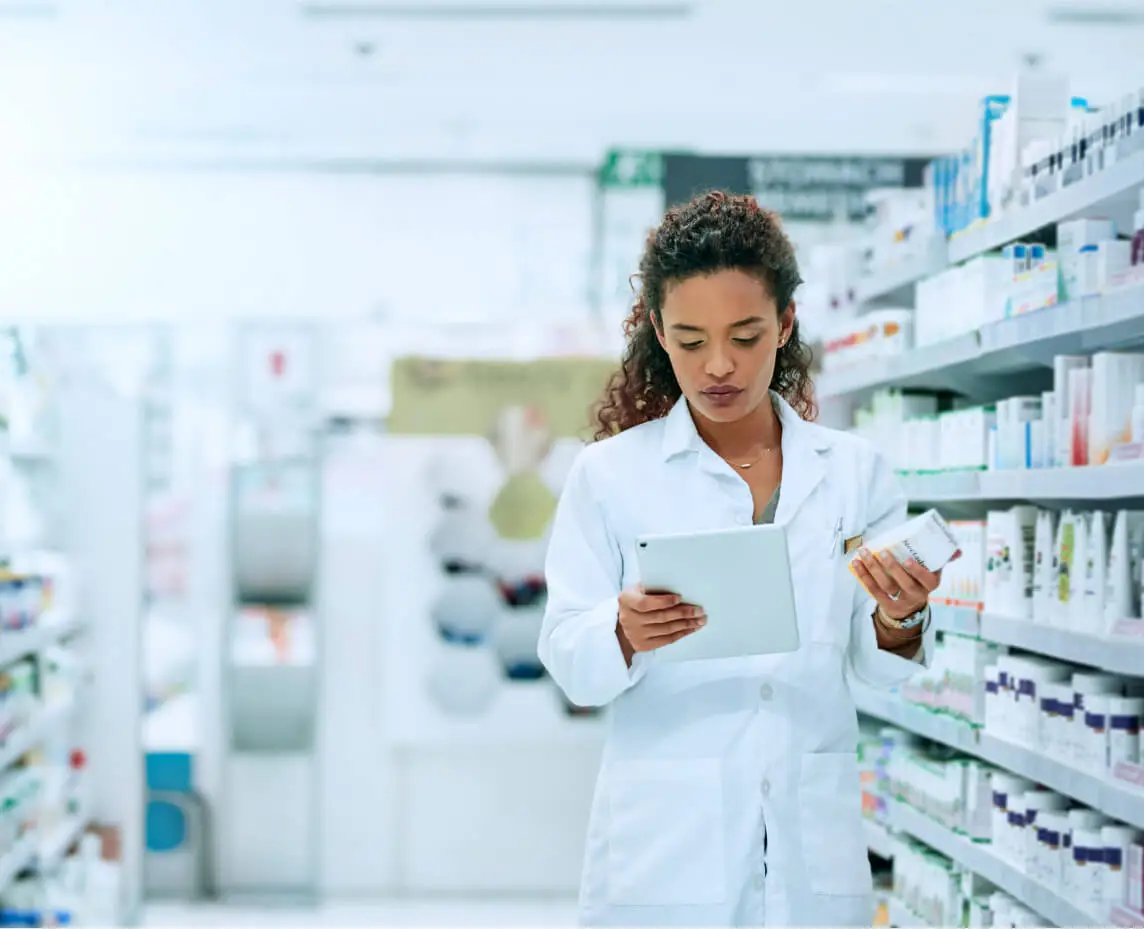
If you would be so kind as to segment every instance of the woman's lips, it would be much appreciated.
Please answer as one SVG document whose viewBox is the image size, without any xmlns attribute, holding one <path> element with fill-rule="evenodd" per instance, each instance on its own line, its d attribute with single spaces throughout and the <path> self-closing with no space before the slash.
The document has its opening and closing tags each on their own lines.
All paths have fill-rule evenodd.
<svg viewBox="0 0 1144 929">
<path fill-rule="evenodd" d="M 741 389 L 729 386 L 720 386 L 707 389 L 701 392 L 713 406 L 729 406 L 733 404 L 742 392 Z"/>
</svg>

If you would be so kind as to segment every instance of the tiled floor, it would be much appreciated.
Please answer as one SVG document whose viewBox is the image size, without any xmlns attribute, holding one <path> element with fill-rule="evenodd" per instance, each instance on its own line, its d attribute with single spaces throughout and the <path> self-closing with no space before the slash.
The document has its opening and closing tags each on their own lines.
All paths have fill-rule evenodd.
<svg viewBox="0 0 1144 929">
<path fill-rule="evenodd" d="M 250 904 L 152 904 L 146 908 L 143 925 L 170 927 L 240 927 L 251 926 L 300 927 L 308 926 L 383 927 L 571 927 L 576 925 L 576 901 L 519 900 L 499 899 L 462 900 L 450 899 L 416 900 L 401 899 L 355 903 L 327 903 L 308 908 Z"/>
</svg>

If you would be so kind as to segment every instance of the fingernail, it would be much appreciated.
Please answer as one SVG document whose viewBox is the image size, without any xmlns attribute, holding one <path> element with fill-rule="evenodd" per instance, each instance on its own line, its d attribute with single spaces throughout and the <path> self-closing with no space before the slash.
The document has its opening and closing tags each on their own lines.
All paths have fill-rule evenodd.
<svg viewBox="0 0 1144 929">
<path fill-rule="evenodd" d="M 859 556 L 864 560 L 869 560 L 871 553 L 867 548 L 864 547 L 859 550 Z"/>
<path fill-rule="evenodd" d="M 706 625 L 706 618 L 701 617 L 696 620 L 695 625 L 698 627 L 702 627 Z"/>
<path fill-rule="evenodd" d="M 880 556 L 881 561 L 886 564 L 892 564 L 894 560 L 893 555 L 889 552 L 883 552 Z"/>
</svg>

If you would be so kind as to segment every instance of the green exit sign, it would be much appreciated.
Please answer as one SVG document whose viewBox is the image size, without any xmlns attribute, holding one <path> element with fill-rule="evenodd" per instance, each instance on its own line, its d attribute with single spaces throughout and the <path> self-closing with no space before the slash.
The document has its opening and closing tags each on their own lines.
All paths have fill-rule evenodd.
<svg viewBox="0 0 1144 929">
<path fill-rule="evenodd" d="M 634 187 L 657 187 L 661 185 L 663 174 L 663 155 L 658 152 L 619 149 L 609 151 L 600 170 L 600 186 L 613 188 Z"/>
</svg>

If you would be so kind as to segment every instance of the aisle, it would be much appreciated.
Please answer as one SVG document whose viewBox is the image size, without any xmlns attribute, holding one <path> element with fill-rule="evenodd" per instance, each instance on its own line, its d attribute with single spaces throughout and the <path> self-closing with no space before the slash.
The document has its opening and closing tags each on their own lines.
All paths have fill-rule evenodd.
<svg viewBox="0 0 1144 929">
<path fill-rule="evenodd" d="M 232 926 L 270 926 L 283 927 L 320 926 L 333 927 L 344 926 L 527 927 L 570 927 L 576 925 L 576 903 L 572 900 L 506 900 L 398 900 L 375 902 L 327 904 L 313 908 L 228 905 L 152 904 L 147 907 L 143 922 L 145 926 L 183 927 Z"/>
</svg>

